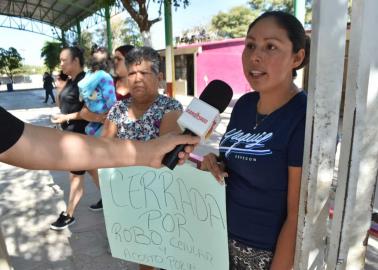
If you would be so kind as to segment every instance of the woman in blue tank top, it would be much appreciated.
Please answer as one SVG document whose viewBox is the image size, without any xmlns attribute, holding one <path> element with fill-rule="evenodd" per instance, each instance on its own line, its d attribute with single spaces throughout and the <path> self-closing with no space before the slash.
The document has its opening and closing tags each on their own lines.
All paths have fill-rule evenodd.
<svg viewBox="0 0 378 270">
<path fill-rule="evenodd" d="M 213 154 L 206 155 L 202 164 L 202 170 L 209 170 L 220 182 L 224 177 L 227 184 L 226 191 L 230 262 L 230 269 L 245 269 L 258 270 L 262 269 L 281 270 L 292 269 L 294 259 L 298 212 L 304 138 L 306 105 L 306 94 L 298 89 L 293 80 L 298 70 L 308 63 L 309 43 L 302 25 L 293 15 L 279 11 L 265 12 L 249 25 L 242 57 L 244 74 L 254 91 L 241 97 L 234 107 L 227 130 L 222 139 L 219 146 L 220 157 Z"/>
</svg>

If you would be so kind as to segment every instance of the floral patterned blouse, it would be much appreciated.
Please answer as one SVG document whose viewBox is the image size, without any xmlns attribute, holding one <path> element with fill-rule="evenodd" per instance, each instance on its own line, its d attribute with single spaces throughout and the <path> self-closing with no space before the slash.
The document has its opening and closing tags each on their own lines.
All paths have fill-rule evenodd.
<svg viewBox="0 0 378 270">
<path fill-rule="evenodd" d="M 153 139 L 159 136 L 160 123 L 165 113 L 177 110 L 182 111 L 183 107 L 178 101 L 163 95 L 159 95 L 147 111 L 137 120 L 131 120 L 128 116 L 128 109 L 132 101 L 132 97 L 127 98 L 119 101 L 112 107 L 108 114 L 107 119 L 113 122 L 117 127 L 117 137 L 123 139 L 127 139 L 147 141 L 148 140 Z"/>
</svg>

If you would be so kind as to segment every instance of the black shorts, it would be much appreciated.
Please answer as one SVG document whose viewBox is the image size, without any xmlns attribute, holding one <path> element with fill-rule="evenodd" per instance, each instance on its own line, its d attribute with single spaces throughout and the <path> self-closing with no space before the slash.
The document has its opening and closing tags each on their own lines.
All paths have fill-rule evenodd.
<svg viewBox="0 0 378 270">
<path fill-rule="evenodd" d="M 86 171 L 70 171 L 71 174 L 78 175 L 84 175 Z"/>
<path fill-rule="evenodd" d="M 72 120 L 69 124 L 65 123 L 61 124 L 61 126 L 64 131 L 68 131 L 86 135 L 85 132 L 85 128 L 88 123 L 87 121 L 79 120 L 73 121 Z M 75 175 L 84 175 L 86 171 L 85 170 L 83 171 L 71 171 L 69 172 Z"/>
</svg>

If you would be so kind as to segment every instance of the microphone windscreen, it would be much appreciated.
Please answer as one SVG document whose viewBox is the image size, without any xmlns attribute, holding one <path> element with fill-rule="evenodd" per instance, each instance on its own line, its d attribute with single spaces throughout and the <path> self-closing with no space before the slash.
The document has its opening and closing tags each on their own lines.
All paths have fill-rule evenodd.
<svg viewBox="0 0 378 270">
<path fill-rule="evenodd" d="M 228 84 L 221 80 L 213 80 L 206 86 L 204 90 L 199 97 L 199 99 L 203 101 L 217 109 L 221 113 L 226 109 L 232 99 L 233 93 L 232 89 Z"/>
</svg>

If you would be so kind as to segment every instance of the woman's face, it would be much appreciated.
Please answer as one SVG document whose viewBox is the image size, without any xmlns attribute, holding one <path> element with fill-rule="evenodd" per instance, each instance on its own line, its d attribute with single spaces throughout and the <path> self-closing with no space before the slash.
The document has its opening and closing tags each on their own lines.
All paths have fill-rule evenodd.
<svg viewBox="0 0 378 270">
<path fill-rule="evenodd" d="M 245 47 L 242 54 L 242 61 L 244 74 L 253 89 L 257 91 L 267 91 L 278 90 L 288 83 L 291 85 L 292 79 L 292 69 L 300 65 L 303 60 L 304 54 L 303 48 L 297 53 L 292 52 L 293 48 L 292 43 L 289 38 L 286 30 L 278 25 L 273 17 L 267 17 L 256 23 L 250 30 L 247 35 L 245 42 Z"/>
<path fill-rule="evenodd" d="M 71 50 L 65 49 L 61 51 L 60 56 L 60 63 L 61 69 L 65 75 L 72 76 L 76 74 L 81 69 L 80 65 L 79 60 L 78 58 L 73 58 L 70 51 Z"/>
<path fill-rule="evenodd" d="M 129 92 L 135 101 L 140 102 L 153 102 L 158 94 L 159 81 L 160 81 L 159 75 L 154 73 L 151 68 L 152 66 L 152 62 L 143 60 L 141 63 L 136 63 L 130 66 L 128 70 L 128 80 Z"/>
<path fill-rule="evenodd" d="M 116 76 L 119 77 L 126 77 L 127 75 L 127 71 L 125 63 L 125 57 L 119 51 L 115 51 L 114 56 L 114 71 Z"/>
</svg>

